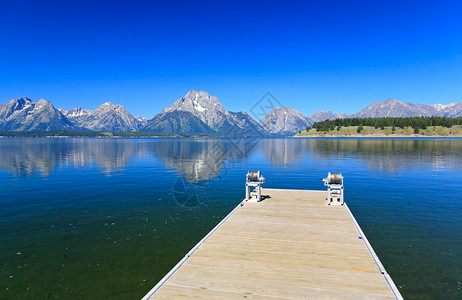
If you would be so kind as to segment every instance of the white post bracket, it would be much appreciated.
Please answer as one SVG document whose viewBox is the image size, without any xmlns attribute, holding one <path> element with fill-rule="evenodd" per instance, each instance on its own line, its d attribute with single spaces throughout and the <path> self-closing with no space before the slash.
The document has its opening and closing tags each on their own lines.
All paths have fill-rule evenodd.
<svg viewBox="0 0 462 300">
<path fill-rule="evenodd" d="M 329 172 L 327 177 L 323 179 L 324 185 L 328 187 L 328 194 L 327 201 L 328 205 L 343 205 L 344 203 L 344 192 L 343 179 L 344 179 L 341 173 L 334 173 L 332 174 Z"/>
<path fill-rule="evenodd" d="M 262 176 L 260 171 L 256 172 L 252 172 L 248 171 L 246 175 L 246 194 L 245 201 L 261 202 L 261 185 L 265 182 L 265 178 Z"/>
</svg>

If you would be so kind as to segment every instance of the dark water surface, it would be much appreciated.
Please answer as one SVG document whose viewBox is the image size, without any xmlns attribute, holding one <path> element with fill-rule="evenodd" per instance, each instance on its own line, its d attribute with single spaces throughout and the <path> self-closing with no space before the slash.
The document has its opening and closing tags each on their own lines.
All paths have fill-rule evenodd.
<svg viewBox="0 0 462 300">
<path fill-rule="evenodd" d="M 245 173 L 249 170 L 261 170 L 267 180 L 263 187 L 301 189 L 325 189 L 321 180 L 329 171 L 344 173 L 346 201 L 381 260 L 406 299 L 462 299 L 462 139 L 431 140 L 277 139 L 21 139 L 2 138 L 0 145 L 0 299 L 138 299 L 147 292 L 211 229 L 244 198 Z"/>
</svg>

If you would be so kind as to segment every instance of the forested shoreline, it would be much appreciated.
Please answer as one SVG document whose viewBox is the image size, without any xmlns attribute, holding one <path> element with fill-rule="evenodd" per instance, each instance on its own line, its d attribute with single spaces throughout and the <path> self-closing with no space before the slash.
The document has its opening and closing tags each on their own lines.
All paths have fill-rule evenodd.
<svg viewBox="0 0 462 300">
<path fill-rule="evenodd" d="M 335 130 L 339 131 L 343 127 L 357 126 L 357 133 L 361 133 L 365 125 L 366 126 L 370 126 L 376 129 L 380 128 L 381 130 L 385 130 L 386 127 L 392 127 L 392 131 L 394 131 L 398 128 L 405 129 L 403 128 L 410 127 L 414 129 L 414 133 L 418 133 L 422 130 L 424 130 L 431 126 L 439 126 L 447 128 L 450 128 L 455 125 L 462 125 L 462 117 L 453 118 L 437 117 L 431 116 L 433 117 L 415 117 L 395 118 L 391 117 L 381 118 L 348 118 L 331 120 L 327 120 L 315 123 L 311 126 L 306 127 L 306 131 L 309 132 L 314 128 L 318 132 L 326 132 Z"/>
</svg>

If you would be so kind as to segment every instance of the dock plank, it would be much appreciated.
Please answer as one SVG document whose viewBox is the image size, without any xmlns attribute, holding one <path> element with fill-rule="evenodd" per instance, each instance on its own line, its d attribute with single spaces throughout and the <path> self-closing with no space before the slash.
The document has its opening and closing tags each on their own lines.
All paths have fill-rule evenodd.
<svg viewBox="0 0 462 300">
<path fill-rule="evenodd" d="M 347 208 L 343 206 L 328 206 L 326 202 L 326 191 L 314 191 L 263 189 L 264 201 L 259 203 L 247 202 L 222 223 L 174 272 L 146 295 L 144 299 L 235 299 L 239 298 L 256 299 L 329 299 L 337 298 L 350 299 L 402 299 L 398 292 L 393 290 L 394 284 L 389 284 L 361 236 Z"/>
</svg>

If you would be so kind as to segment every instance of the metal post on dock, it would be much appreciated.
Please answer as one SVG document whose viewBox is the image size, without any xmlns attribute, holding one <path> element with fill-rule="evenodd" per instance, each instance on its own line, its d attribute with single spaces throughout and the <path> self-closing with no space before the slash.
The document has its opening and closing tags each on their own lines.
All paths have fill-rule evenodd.
<svg viewBox="0 0 462 300">
<path fill-rule="evenodd" d="M 256 203 L 261 201 L 261 185 L 265 182 L 265 178 L 262 176 L 260 171 L 256 172 L 247 171 L 249 172 L 246 175 L 246 194 L 245 201 L 251 201 L 255 195 L 256 199 Z"/>
<path fill-rule="evenodd" d="M 327 199 L 328 205 L 343 205 L 344 203 L 344 188 L 343 181 L 344 179 L 341 173 L 332 173 L 332 174 L 329 172 L 327 177 L 323 179 L 324 185 L 328 187 L 328 195 Z"/>
</svg>

